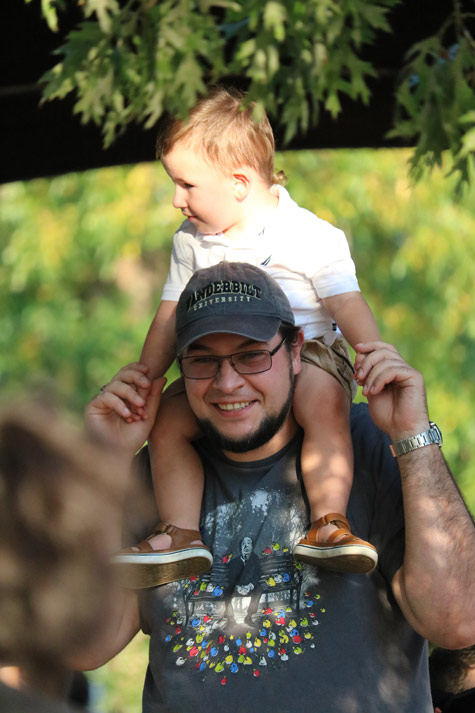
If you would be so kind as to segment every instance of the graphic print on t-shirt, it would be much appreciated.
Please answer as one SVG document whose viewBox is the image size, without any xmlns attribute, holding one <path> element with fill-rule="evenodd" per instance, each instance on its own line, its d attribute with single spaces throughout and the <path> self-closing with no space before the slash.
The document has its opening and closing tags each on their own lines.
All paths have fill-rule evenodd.
<svg viewBox="0 0 475 713">
<path fill-rule="evenodd" d="M 218 506 L 207 524 L 213 526 L 214 562 L 211 571 L 206 575 L 170 586 L 169 596 L 163 603 L 170 612 L 164 623 L 165 639 L 169 656 L 174 657 L 176 666 L 192 667 L 202 679 L 215 674 L 224 686 L 228 676 L 239 674 L 261 677 L 269 669 L 279 667 L 292 657 L 303 655 L 308 648 L 314 648 L 319 623 L 325 612 L 324 603 L 319 599 L 317 571 L 292 559 L 292 544 L 300 537 L 305 513 L 303 503 L 293 504 L 282 491 L 255 490 L 242 498 L 240 502 Z M 286 542 L 273 538 L 274 533 L 285 534 Z M 231 541 L 231 532 L 242 534 Z"/>
</svg>

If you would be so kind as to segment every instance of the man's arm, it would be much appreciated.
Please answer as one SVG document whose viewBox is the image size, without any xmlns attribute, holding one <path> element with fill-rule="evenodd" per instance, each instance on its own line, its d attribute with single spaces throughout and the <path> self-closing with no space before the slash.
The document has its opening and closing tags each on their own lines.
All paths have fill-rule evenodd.
<svg viewBox="0 0 475 713">
<path fill-rule="evenodd" d="M 102 629 L 98 631 L 90 647 L 86 650 L 76 654 L 68 659 L 68 666 L 73 670 L 93 670 L 105 664 L 122 651 L 138 632 L 140 628 L 138 600 L 135 592 L 131 590 L 119 592 L 113 607 L 113 611 L 109 611 L 107 621 Z"/>
<path fill-rule="evenodd" d="M 394 595 L 407 620 L 417 632 L 434 643 L 445 648 L 462 648 L 473 644 L 475 640 L 475 526 L 438 445 L 429 445 L 398 457 L 402 486 L 406 533 L 404 562 L 394 576 L 392 584 Z M 357 344 L 356 376 L 368 400 L 371 415 L 375 424 L 389 435 L 393 442 L 421 433 L 429 428 L 425 391 L 421 374 L 407 364 L 392 346 L 381 342 Z"/>
<path fill-rule="evenodd" d="M 122 368 L 91 402 L 85 408 L 85 422 L 87 430 L 96 438 L 111 447 L 121 451 L 123 455 L 131 464 L 136 453 L 147 439 L 155 420 L 159 404 L 161 391 L 165 383 L 165 379 L 158 379 L 152 382 L 147 378 L 148 368 L 135 362 Z M 140 629 L 138 601 L 135 592 L 117 587 L 116 597 L 112 603 L 102 630 L 98 631 L 91 647 L 71 657 L 69 664 L 71 668 L 79 670 L 88 670 L 96 668 L 104 664 L 120 652 Z M 132 412 L 127 404 L 132 405 L 136 412 Z"/>
</svg>

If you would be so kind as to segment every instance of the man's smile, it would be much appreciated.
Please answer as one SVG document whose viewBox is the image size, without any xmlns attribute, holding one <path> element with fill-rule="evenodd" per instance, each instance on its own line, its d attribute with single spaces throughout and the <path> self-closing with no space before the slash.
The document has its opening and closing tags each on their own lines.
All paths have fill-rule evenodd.
<svg viewBox="0 0 475 713">
<path fill-rule="evenodd" d="M 216 407 L 220 410 L 227 411 L 239 411 L 245 408 L 251 404 L 251 401 L 239 401 L 241 402 L 227 403 L 216 403 Z"/>
</svg>

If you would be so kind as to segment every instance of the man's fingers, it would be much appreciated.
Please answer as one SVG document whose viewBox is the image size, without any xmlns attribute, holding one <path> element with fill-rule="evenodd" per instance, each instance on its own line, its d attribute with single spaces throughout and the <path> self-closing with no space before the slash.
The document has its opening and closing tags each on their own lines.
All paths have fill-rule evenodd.
<svg viewBox="0 0 475 713">
<path fill-rule="evenodd" d="M 101 387 L 101 394 L 104 395 L 108 393 L 116 394 L 127 402 L 132 412 L 140 419 L 140 410 L 144 405 L 146 396 L 151 385 L 151 383 L 146 374 L 149 370 L 147 366 L 137 363 L 131 363 L 122 368 L 112 379 L 110 382 Z"/>
<path fill-rule="evenodd" d="M 370 394 L 374 395 L 381 392 L 388 384 L 396 383 L 400 385 L 405 381 L 410 379 L 415 375 L 415 370 L 407 364 L 400 357 L 396 359 L 385 359 L 375 364 L 371 369 L 365 381 L 363 388 L 363 394 L 366 395 Z"/>
<path fill-rule="evenodd" d="M 150 386 L 150 380 L 146 375 L 149 370 L 149 368 L 138 363 L 133 363 L 124 367 L 113 377 L 112 382 L 117 381 L 122 381 L 129 384 L 134 385 L 137 387 L 146 388 Z"/>
<path fill-rule="evenodd" d="M 393 346 L 385 343 L 378 343 L 381 345 L 375 350 L 370 350 L 366 355 L 358 354 L 355 360 L 355 378 L 360 384 L 364 384 L 369 374 L 376 365 L 382 362 L 396 360 L 403 365 L 407 363 L 404 360 Z"/>
<path fill-rule="evenodd" d="M 355 377 L 357 381 L 363 379 L 368 370 L 378 361 L 398 353 L 395 347 L 391 344 L 383 342 L 369 342 L 355 345 L 356 356 L 355 359 Z"/>
<path fill-rule="evenodd" d="M 108 384 L 103 389 L 103 396 L 107 397 L 110 394 L 117 396 L 126 401 L 131 407 L 140 408 L 144 406 L 145 400 L 136 390 L 133 384 L 126 383 L 118 380 L 114 380 Z"/>
<path fill-rule="evenodd" d="M 151 388 L 148 396 L 146 408 L 142 409 L 142 418 L 155 418 L 160 401 L 162 391 L 167 381 L 166 377 L 160 377 L 152 382 Z"/>
<path fill-rule="evenodd" d="M 107 391 L 104 389 L 90 404 L 98 413 L 110 412 L 110 413 L 114 412 L 128 422 L 135 420 L 134 416 L 124 400 L 124 398 L 111 391 Z"/>
<path fill-rule="evenodd" d="M 379 349 L 387 348 L 397 353 L 397 349 L 392 344 L 381 341 L 375 341 L 371 342 L 358 343 L 355 347 L 356 351 L 363 354 L 375 351 Z"/>
</svg>

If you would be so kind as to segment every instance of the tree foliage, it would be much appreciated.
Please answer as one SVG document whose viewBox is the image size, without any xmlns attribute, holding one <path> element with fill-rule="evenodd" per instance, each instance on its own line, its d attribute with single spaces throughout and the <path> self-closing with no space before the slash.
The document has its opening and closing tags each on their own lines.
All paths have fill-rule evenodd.
<svg viewBox="0 0 475 713">
<path fill-rule="evenodd" d="M 173 0 L 128 2 L 120 4 L 115 0 L 84 0 L 85 21 L 68 37 L 67 43 L 58 51 L 65 57 L 46 77 L 45 98 L 62 97 L 74 89 L 78 94 L 76 109 L 86 121 L 102 123 L 106 145 L 129 121 L 136 120 L 152 127 L 164 111 L 183 114 L 205 90 L 207 84 L 217 82 L 226 76 L 246 77 L 249 82 L 249 98 L 257 101 L 260 108 L 275 116 L 278 110 L 288 138 L 316 121 L 320 102 L 335 116 L 340 110 L 339 92 L 367 101 L 369 93 L 365 78 L 375 72 L 370 65 L 359 58 L 358 51 L 364 43 L 371 42 L 378 30 L 389 30 L 385 13 L 400 0 L 383 0 L 377 3 L 327 0 L 297 0 L 291 3 L 275 0 L 265 2 L 224 0 Z M 50 14 L 54 7 L 55 0 L 47 2 Z"/>
<path fill-rule="evenodd" d="M 85 123 L 91 121 L 101 126 L 106 146 L 133 121 L 151 128 L 164 112 L 184 115 L 209 84 L 237 79 L 245 83 L 250 97 L 285 129 L 285 141 L 317 124 L 321 109 L 338 116 L 343 94 L 366 103 L 370 99 L 369 78 L 377 75 L 377 68 L 361 58 L 363 46 L 373 43 L 379 34 L 390 32 L 390 11 L 400 0 L 227 0 L 81 0 L 83 19 L 57 52 L 61 59 L 43 78 L 45 99 L 62 98 L 74 91 L 76 98 L 75 110 Z M 442 152 L 448 150 L 452 158 L 452 170 L 459 172 L 459 186 L 470 181 L 475 143 L 475 44 L 468 28 L 473 15 L 461 13 L 460 0 L 453 0 L 453 11 L 437 35 L 423 39 L 410 50 L 396 95 L 397 105 L 393 135 L 417 142 L 411 161 L 413 178 L 419 178 L 424 169 L 440 163 Z M 59 26 L 64 0 L 42 0 L 43 13 L 52 30 Z"/>
<path fill-rule="evenodd" d="M 450 171 L 458 174 L 457 192 L 460 196 L 463 185 L 469 183 L 473 177 L 473 163 L 475 152 L 475 39 L 471 36 L 467 23 L 474 15 L 464 15 L 460 10 L 460 2 L 454 0 L 454 11 L 437 34 L 417 43 L 409 52 L 407 65 L 397 92 L 397 106 L 396 125 L 389 135 L 407 138 L 417 137 L 416 147 L 410 161 L 411 175 L 417 180 L 422 176 L 425 170 L 442 165 L 444 150 L 450 158 Z M 450 36 L 457 38 L 451 45 L 446 39 Z"/>
</svg>

